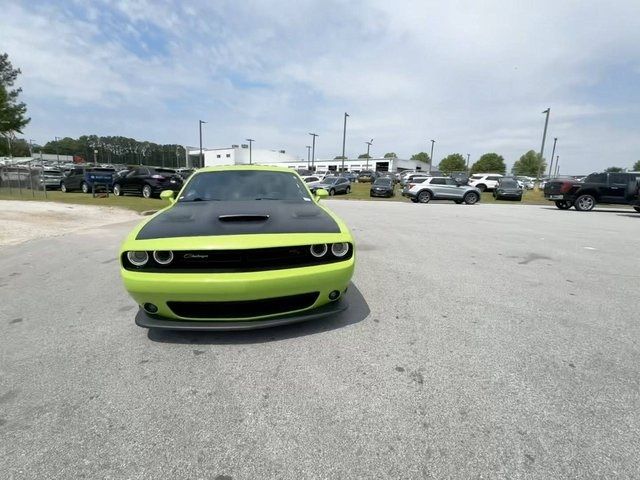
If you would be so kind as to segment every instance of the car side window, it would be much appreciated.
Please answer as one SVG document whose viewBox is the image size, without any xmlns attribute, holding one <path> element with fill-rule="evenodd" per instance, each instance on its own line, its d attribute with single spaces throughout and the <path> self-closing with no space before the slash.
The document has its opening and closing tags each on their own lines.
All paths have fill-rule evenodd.
<svg viewBox="0 0 640 480">
<path fill-rule="evenodd" d="M 446 184 L 449 185 L 453 185 L 453 186 L 457 185 L 457 182 L 453 179 L 446 179 Z"/>
<path fill-rule="evenodd" d="M 433 178 L 430 183 L 436 185 L 445 185 L 446 183 L 446 179 L 442 178 Z"/>
<path fill-rule="evenodd" d="M 132 177 L 138 174 L 139 169 L 133 169 L 125 176 L 128 177 Z"/>
<path fill-rule="evenodd" d="M 501 178 L 503 177 L 495 176 L 489 176 L 488 175 L 487 180 L 494 181 L 496 181 L 500 179 Z"/>
<path fill-rule="evenodd" d="M 598 174 L 593 174 L 588 176 L 585 180 L 585 182 L 590 183 L 606 183 L 607 181 L 607 174 L 605 173 L 602 173 Z"/>
<path fill-rule="evenodd" d="M 629 182 L 632 181 L 632 177 L 630 175 L 623 173 L 610 173 L 609 176 L 610 183 L 615 184 L 621 184 L 625 185 Z"/>
</svg>

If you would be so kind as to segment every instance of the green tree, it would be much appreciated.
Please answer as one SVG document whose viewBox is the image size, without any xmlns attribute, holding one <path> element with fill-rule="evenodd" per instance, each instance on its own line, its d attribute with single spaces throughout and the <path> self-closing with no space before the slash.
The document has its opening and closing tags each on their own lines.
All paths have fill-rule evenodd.
<svg viewBox="0 0 640 480">
<path fill-rule="evenodd" d="M 541 160 L 540 155 L 533 150 L 529 150 L 516 161 L 511 169 L 512 173 L 516 175 L 536 177 L 541 173 L 545 173 L 547 165 L 544 159 Z"/>
<path fill-rule="evenodd" d="M 504 158 L 496 153 L 486 153 L 479 158 L 473 165 L 471 168 L 471 173 L 499 173 L 504 174 L 506 171 L 506 167 L 505 163 Z"/>
<path fill-rule="evenodd" d="M 398 158 L 396 153 L 394 152 L 389 152 L 384 154 L 384 158 Z"/>
<path fill-rule="evenodd" d="M 612 166 L 613 167 L 608 167 L 607 169 L 603 170 L 608 173 L 618 173 L 626 171 L 624 169 L 620 167 Z"/>
<path fill-rule="evenodd" d="M 438 168 L 443 174 L 448 175 L 454 172 L 461 172 L 466 171 L 466 164 L 465 159 L 463 155 L 458 153 L 454 153 L 449 155 L 443 159 L 441 161 Z"/>
<path fill-rule="evenodd" d="M 8 58 L 8 53 L 0 54 L 0 132 L 17 132 L 22 133 L 22 128 L 29 123 L 30 118 L 26 117 L 26 104 L 19 101 L 19 96 L 22 91 L 22 88 L 13 88 L 15 82 L 18 76 L 21 72 L 20 69 L 14 69 Z"/>
<path fill-rule="evenodd" d="M 638 162 L 635 162 L 632 168 L 632 171 L 636 172 L 640 171 L 640 160 L 636 161 Z"/>
<path fill-rule="evenodd" d="M 430 158 L 428 153 L 424 152 L 420 152 L 411 156 L 411 160 L 422 161 L 420 162 L 428 163 L 430 162 Z"/>
<path fill-rule="evenodd" d="M 344 157 L 341 155 L 337 156 L 336 157 L 335 155 L 334 160 L 340 160 L 345 159 L 346 161 L 347 157 Z"/>
<path fill-rule="evenodd" d="M 369 154 L 365 153 L 358 155 L 359 160 L 360 159 L 364 159 L 371 158 L 371 156 Z"/>
</svg>

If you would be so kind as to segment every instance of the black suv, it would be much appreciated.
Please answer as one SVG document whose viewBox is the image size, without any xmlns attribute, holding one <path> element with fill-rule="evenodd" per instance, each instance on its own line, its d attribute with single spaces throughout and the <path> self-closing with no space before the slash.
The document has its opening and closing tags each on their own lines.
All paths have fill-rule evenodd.
<svg viewBox="0 0 640 480">
<path fill-rule="evenodd" d="M 176 192 L 180 190 L 183 184 L 183 180 L 181 176 L 176 173 L 174 169 L 165 168 L 143 167 L 139 167 L 131 170 L 123 177 L 115 179 L 113 185 L 113 191 L 114 195 L 119 196 L 125 194 L 130 194 L 141 195 L 145 198 L 149 198 L 159 195 L 162 190 L 172 190 Z"/>
<path fill-rule="evenodd" d="M 593 173 L 589 175 L 581 182 L 570 179 L 558 179 L 547 182 L 544 188 L 544 197 L 555 202 L 557 208 L 565 210 L 574 206 L 577 211 L 591 211 L 597 203 L 633 205 L 636 210 L 640 212 L 640 205 L 638 201 L 638 182 L 640 178 L 640 173 L 636 172 L 629 173 Z"/>
</svg>

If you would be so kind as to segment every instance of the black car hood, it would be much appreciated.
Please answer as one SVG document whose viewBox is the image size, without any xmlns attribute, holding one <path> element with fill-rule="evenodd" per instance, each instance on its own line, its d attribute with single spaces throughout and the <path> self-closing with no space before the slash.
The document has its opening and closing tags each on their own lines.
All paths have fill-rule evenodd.
<svg viewBox="0 0 640 480">
<path fill-rule="evenodd" d="M 262 200 L 260 201 L 228 201 L 178 202 L 165 212 L 151 219 L 138 233 L 136 239 L 140 240 L 173 237 L 256 234 L 293 233 L 340 233 L 340 229 L 336 221 L 314 202 L 302 201 L 284 201 Z"/>
</svg>

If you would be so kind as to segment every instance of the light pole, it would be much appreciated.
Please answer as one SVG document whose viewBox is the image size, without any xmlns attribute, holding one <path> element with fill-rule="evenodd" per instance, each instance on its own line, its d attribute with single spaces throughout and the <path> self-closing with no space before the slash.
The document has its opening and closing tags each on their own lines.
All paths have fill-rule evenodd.
<svg viewBox="0 0 640 480">
<path fill-rule="evenodd" d="M 94 154 L 94 166 L 98 165 L 97 164 L 97 158 L 98 150 L 96 149 L 95 148 L 93 152 Z"/>
<path fill-rule="evenodd" d="M 367 149 L 366 166 L 366 170 L 370 169 L 369 168 L 368 165 L 370 156 L 369 154 L 370 150 L 370 146 L 371 146 L 373 142 L 373 137 L 369 142 L 365 142 L 367 145 Z"/>
<path fill-rule="evenodd" d="M 344 118 L 343 136 L 342 149 L 342 163 L 341 172 L 344 172 L 345 152 L 346 132 L 346 127 L 347 117 L 349 117 L 348 113 L 346 112 L 345 111 Z"/>
<path fill-rule="evenodd" d="M 467 175 L 469 172 L 469 168 L 470 154 L 467 154 L 467 160 L 466 165 Z"/>
<path fill-rule="evenodd" d="M 256 140 L 249 138 L 245 140 L 249 142 L 249 149 L 250 153 L 249 162 L 250 166 L 252 163 L 252 143 Z"/>
<path fill-rule="evenodd" d="M 207 123 L 206 121 L 199 120 L 199 168 L 202 168 L 204 165 L 203 153 L 202 144 L 202 124 Z"/>
<path fill-rule="evenodd" d="M 554 157 L 555 153 L 556 145 L 558 138 L 556 137 L 555 136 L 552 150 L 551 161 L 549 167 L 549 177 L 551 177 L 552 169 L 554 161 Z M 542 158 L 541 161 L 542 163 Z"/>
<path fill-rule="evenodd" d="M 59 151 L 59 146 L 58 141 L 59 143 L 59 137 L 55 136 L 54 138 L 56 143 L 56 148 L 57 164 L 58 168 L 60 168 Z"/>
<path fill-rule="evenodd" d="M 309 133 L 313 138 L 312 143 L 312 147 L 311 166 L 313 171 L 315 171 L 315 145 L 316 137 L 320 136 L 319 135 L 315 133 Z"/>
<path fill-rule="evenodd" d="M 311 146 L 306 145 L 307 153 L 307 170 L 310 170 L 310 164 Z"/>
<path fill-rule="evenodd" d="M 557 177 L 559 174 L 559 156 L 560 155 L 556 156 L 556 160 L 555 175 L 553 176 Z"/>
<path fill-rule="evenodd" d="M 547 130 L 550 112 L 550 108 L 547 108 L 546 110 L 541 113 L 547 114 L 546 115 L 542 141 L 540 153 L 540 166 L 538 170 L 538 174 L 537 176 L 539 181 L 542 171 L 542 162 L 544 151 Z"/>
<path fill-rule="evenodd" d="M 433 158 L 433 154 L 434 148 L 435 140 L 431 139 L 431 152 L 429 166 L 429 173 L 433 172 L 432 171 Z"/>
</svg>

